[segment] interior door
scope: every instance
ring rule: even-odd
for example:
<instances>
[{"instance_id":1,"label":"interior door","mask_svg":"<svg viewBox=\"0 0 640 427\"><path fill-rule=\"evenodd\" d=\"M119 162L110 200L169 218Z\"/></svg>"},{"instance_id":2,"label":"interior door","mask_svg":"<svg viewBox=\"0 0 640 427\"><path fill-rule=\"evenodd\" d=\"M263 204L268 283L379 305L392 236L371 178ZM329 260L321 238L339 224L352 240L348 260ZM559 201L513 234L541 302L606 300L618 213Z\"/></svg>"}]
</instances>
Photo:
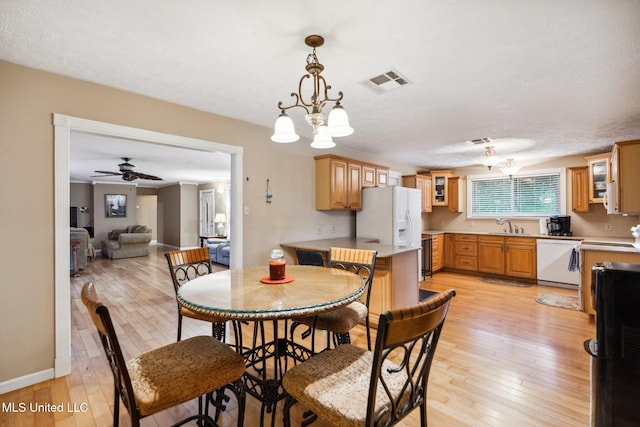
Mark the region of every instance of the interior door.
<instances>
[{"instance_id":1,"label":"interior door","mask_svg":"<svg viewBox=\"0 0 640 427\"><path fill-rule=\"evenodd\" d=\"M211 236L215 235L215 225L214 221L215 215L215 210L214 191L212 188L211 190L204 190L200 192L200 236Z\"/></svg>"}]
</instances>

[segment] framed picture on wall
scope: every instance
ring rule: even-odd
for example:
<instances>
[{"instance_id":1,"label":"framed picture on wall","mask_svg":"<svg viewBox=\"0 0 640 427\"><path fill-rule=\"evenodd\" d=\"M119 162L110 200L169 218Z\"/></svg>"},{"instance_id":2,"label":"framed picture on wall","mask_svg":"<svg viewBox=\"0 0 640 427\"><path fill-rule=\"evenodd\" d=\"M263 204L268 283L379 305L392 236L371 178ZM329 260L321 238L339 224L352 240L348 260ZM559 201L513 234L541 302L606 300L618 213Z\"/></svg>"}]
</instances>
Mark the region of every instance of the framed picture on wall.
<instances>
[{"instance_id":1,"label":"framed picture on wall","mask_svg":"<svg viewBox=\"0 0 640 427\"><path fill-rule=\"evenodd\" d=\"M105 194L105 217L126 217L126 195Z\"/></svg>"}]
</instances>

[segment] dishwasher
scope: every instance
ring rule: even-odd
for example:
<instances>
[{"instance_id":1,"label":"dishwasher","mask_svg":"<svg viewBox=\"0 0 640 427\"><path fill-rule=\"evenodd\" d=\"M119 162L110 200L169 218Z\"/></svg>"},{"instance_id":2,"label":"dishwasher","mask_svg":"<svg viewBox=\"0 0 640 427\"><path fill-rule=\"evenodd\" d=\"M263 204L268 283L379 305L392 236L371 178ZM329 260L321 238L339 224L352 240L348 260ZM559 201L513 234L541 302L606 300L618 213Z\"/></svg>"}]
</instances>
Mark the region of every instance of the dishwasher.
<instances>
[{"instance_id":1,"label":"dishwasher","mask_svg":"<svg viewBox=\"0 0 640 427\"><path fill-rule=\"evenodd\" d=\"M580 286L581 278L579 268L577 268L573 271L569 270L569 265L573 248L579 248L580 241L561 239L537 239L537 278L538 284L573 289L581 291Z\"/></svg>"}]
</instances>

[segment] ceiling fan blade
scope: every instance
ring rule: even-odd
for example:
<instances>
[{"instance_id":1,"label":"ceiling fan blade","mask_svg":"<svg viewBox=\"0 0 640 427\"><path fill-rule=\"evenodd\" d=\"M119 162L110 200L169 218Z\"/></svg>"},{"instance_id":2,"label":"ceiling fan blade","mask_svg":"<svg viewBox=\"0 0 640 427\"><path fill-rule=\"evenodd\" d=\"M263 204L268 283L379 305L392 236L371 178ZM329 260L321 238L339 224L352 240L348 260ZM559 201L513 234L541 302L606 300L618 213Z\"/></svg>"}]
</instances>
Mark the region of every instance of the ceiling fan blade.
<instances>
[{"instance_id":1,"label":"ceiling fan blade","mask_svg":"<svg viewBox=\"0 0 640 427\"><path fill-rule=\"evenodd\" d=\"M115 176L122 175L122 173L118 172L106 171L96 170L95 173L99 173L104 175L99 175L100 176ZM99 176L98 175L94 175L97 176Z\"/></svg>"},{"instance_id":2,"label":"ceiling fan blade","mask_svg":"<svg viewBox=\"0 0 640 427\"><path fill-rule=\"evenodd\" d=\"M131 171L127 174L135 176L140 179L153 180L162 180L162 178L155 176L142 173L133 171Z\"/></svg>"}]
</instances>

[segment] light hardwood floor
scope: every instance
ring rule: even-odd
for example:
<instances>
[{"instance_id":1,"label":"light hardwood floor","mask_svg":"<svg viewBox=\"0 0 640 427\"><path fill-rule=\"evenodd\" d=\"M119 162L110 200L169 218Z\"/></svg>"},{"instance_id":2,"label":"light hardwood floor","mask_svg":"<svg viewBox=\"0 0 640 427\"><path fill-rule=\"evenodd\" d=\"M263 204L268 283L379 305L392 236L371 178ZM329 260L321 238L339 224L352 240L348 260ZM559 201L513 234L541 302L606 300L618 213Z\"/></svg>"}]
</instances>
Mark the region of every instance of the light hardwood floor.
<instances>
[{"instance_id":1,"label":"light hardwood floor","mask_svg":"<svg viewBox=\"0 0 640 427\"><path fill-rule=\"evenodd\" d=\"M583 341L595 336L595 326L585 313L536 304L535 298L539 293L576 294L569 290L535 286L522 288L484 283L475 277L448 273L440 273L422 283L423 288L439 291L452 287L457 291L444 327L431 372L428 394L429 426L587 426L589 421L589 358L582 346ZM0 396L0 403L27 404L25 413L0 412L0 426L104 426L112 424L113 386L111 374L93 326L78 295L84 281L93 281L100 297L110 307L126 358L175 341L177 320L175 296L162 250L152 247L152 256L113 261L97 257L80 277L71 279L72 315L72 374L66 377L48 381ZM142 420L142 426L165 426L196 411L195 402L190 402ZM46 413L29 411L29 402L76 405L77 412ZM182 337L211 333L209 324L185 318ZM259 405L248 395L245 424L249 427L258 426ZM222 417L221 426L236 426L236 409L233 403ZM360 327L351 336L355 344L365 345L364 330ZM400 425L408 426L420 425L416 411ZM125 408L121 407L121 425L129 426ZM276 425L282 426L279 404ZM327 426L318 421L315 426Z\"/></svg>"}]
</instances>

